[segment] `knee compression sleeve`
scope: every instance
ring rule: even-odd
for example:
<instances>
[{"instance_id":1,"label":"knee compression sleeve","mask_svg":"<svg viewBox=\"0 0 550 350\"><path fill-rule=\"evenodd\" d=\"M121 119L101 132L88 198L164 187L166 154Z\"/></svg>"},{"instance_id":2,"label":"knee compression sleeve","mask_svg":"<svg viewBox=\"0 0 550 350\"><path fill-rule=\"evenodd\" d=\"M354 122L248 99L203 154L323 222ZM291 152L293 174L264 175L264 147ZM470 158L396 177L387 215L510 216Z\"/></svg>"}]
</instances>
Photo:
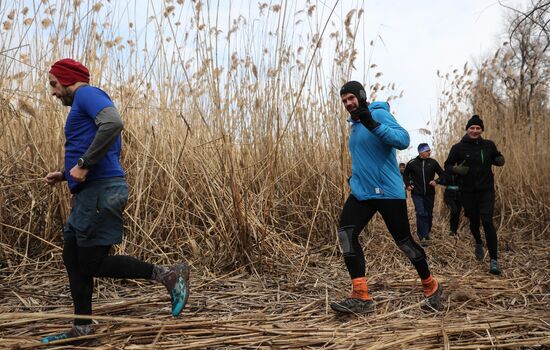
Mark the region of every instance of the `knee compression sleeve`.
<instances>
[{"instance_id":1,"label":"knee compression sleeve","mask_svg":"<svg viewBox=\"0 0 550 350\"><path fill-rule=\"evenodd\" d=\"M353 248L353 235L355 226L346 226L338 229L338 238L341 249L345 257L346 256L351 256L355 255L355 252Z\"/></svg>"},{"instance_id":2,"label":"knee compression sleeve","mask_svg":"<svg viewBox=\"0 0 550 350\"><path fill-rule=\"evenodd\" d=\"M425 253L421 247L417 244L409 237L408 237L396 243L398 246L412 262L420 261L426 258Z\"/></svg>"}]
</instances>

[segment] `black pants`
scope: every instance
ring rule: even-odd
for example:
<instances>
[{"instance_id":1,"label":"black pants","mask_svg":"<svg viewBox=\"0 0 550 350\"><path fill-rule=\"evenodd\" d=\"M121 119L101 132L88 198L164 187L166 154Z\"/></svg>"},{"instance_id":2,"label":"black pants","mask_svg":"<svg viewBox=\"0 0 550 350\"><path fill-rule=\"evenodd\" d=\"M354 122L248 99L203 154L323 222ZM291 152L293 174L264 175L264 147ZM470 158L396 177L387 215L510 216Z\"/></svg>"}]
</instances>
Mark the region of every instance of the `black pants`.
<instances>
[{"instance_id":1,"label":"black pants","mask_svg":"<svg viewBox=\"0 0 550 350\"><path fill-rule=\"evenodd\" d=\"M130 278L136 278L147 279L151 278L154 265L146 263L129 256L123 256L119 255L111 256L108 255L111 246L78 247L75 238L65 240L63 250L63 260L67 270L72 298L74 305L74 313L77 315L92 315L93 277ZM82 319L76 318L73 324L77 325L90 324L91 319Z\"/></svg>"},{"instance_id":2,"label":"black pants","mask_svg":"<svg viewBox=\"0 0 550 350\"><path fill-rule=\"evenodd\" d=\"M462 209L462 205L459 198L449 196L445 196L444 201L448 207L450 211L450 231L456 233L459 227L460 218L460 214Z\"/></svg>"},{"instance_id":3,"label":"black pants","mask_svg":"<svg viewBox=\"0 0 550 350\"><path fill-rule=\"evenodd\" d=\"M340 228L347 227L353 227L353 235L351 243L354 254L344 256L345 263L352 279L365 276L365 259L363 251L359 241L359 236L363 229L369 222L376 212L380 212L385 223L391 235L396 243L409 239L414 248L422 256L418 259L410 260L422 279L429 277L430 273L426 258L424 251L412 238L408 218L406 201L399 199L377 199L362 201L357 200L353 195L350 195L347 200L342 211L339 224Z\"/></svg>"},{"instance_id":4,"label":"black pants","mask_svg":"<svg viewBox=\"0 0 550 350\"><path fill-rule=\"evenodd\" d=\"M461 201L464 207L465 213L469 220L471 232L477 244L482 244L480 232L480 220L483 227L485 234L488 251L491 259L498 259L498 251L497 233L493 223L493 217L495 198L495 194L493 190L487 190L489 191L473 192L461 192Z\"/></svg>"}]
</instances>

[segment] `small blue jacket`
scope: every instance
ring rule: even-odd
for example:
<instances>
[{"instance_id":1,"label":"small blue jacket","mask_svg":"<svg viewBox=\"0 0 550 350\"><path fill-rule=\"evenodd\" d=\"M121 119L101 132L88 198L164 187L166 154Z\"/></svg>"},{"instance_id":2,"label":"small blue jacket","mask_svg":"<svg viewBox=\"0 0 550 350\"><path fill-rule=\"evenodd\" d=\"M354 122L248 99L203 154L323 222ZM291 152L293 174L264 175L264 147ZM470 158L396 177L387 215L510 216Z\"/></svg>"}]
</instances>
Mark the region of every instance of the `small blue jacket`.
<instances>
[{"instance_id":1,"label":"small blue jacket","mask_svg":"<svg viewBox=\"0 0 550 350\"><path fill-rule=\"evenodd\" d=\"M410 140L408 132L399 125L389 110L389 104L385 102L373 102L368 106L373 118L381 125L370 131L358 121L351 120L351 128L349 142L349 148L352 161L352 175L349 181L352 193L358 200L381 199L405 199L405 193L403 179L399 171L396 155L396 149L403 150L409 146Z\"/></svg>"}]
</instances>

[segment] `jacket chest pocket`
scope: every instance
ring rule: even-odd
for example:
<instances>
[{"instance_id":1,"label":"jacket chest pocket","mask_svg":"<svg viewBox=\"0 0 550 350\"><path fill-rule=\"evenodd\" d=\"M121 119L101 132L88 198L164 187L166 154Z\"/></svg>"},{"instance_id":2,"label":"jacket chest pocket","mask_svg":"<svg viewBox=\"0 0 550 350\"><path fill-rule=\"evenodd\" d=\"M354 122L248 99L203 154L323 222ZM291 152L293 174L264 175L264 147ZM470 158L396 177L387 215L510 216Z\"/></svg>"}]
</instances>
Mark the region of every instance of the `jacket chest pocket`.
<instances>
[{"instance_id":1,"label":"jacket chest pocket","mask_svg":"<svg viewBox=\"0 0 550 350\"><path fill-rule=\"evenodd\" d=\"M475 156L471 153L473 152L466 152L464 156L464 164L462 165L470 166L474 163L476 162Z\"/></svg>"}]
</instances>

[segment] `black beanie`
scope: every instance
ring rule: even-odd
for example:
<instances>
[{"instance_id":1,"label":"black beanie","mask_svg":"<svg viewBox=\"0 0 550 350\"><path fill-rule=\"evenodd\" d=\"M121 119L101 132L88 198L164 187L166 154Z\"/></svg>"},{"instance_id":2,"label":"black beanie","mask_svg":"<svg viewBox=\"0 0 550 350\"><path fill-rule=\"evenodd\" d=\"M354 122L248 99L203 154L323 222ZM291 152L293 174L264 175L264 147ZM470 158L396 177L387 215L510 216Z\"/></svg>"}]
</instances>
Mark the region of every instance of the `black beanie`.
<instances>
[{"instance_id":1,"label":"black beanie","mask_svg":"<svg viewBox=\"0 0 550 350\"><path fill-rule=\"evenodd\" d=\"M362 84L356 81L349 81L342 86L340 90L340 96L341 96L347 93L352 93L358 100L360 106L367 106L366 100L367 98L366 92Z\"/></svg>"},{"instance_id":2,"label":"black beanie","mask_svg":"<svg viewBox=\"0 0 550 350\"><path fill-rule=\"evenodd\" d=\"M479 115L473 115L468 121L466 127L466 131L470 126L475 125L477 125L481 127L482 130L484 130L484 125L482 120Z\"/></svg>"}]
</instances>

